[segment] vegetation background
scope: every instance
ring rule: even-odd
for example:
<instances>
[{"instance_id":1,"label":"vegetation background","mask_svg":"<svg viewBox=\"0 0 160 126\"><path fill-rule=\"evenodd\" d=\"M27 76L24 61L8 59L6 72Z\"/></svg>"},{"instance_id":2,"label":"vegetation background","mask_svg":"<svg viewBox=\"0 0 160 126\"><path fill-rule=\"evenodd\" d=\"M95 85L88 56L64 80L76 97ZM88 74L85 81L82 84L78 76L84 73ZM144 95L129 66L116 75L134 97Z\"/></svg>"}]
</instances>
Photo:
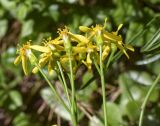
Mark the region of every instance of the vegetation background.
<instances>
[{"instance_id":1,"label":"vegetation background","mask_svg":"<svg viewBox=\"0 0 160 126\"><path fill-rule=\"evenodd\" d=\"M160 0L0 0L0 126L50 126L53 124L58 124L64 126L70 125L68 118L68 114L56 100L40 75L34 75L24 76L21 67L14 66L13 62L16 56L17 43L21 45L28 40L32 40L33 43L40 43L44 38L57 36L57 29L66 25L69 27L72 32L79 32L78 29L79 25L89 26L97 24L103 24L106 17L108 18L107 27L108 31L115 31L120 23L124 24L121 32L125 42L134 46L135 52L128 52L130 56L129 60L124 56L120 57L117 55L105 75L107 85L106 89L108 102L107 101L108 114L108 118L110 126L137 126L140 113L140 107L148 91L150 86L160 72ZM93 68L93 72L88 72L86 67L82 66L79 71L76 80L77 93L79 94L79 108L84 109L86 113L80 111L79 126L100 126L102 118L102 106L101 91L99 79L100 79L95 68ZM144 126L160 126L160 85L158 84L152 93L145 110L144 122ZM53 76L49 76L53 83L62 94L61 87L56 75L53 72Z\"/></svg>"}]
</instances>

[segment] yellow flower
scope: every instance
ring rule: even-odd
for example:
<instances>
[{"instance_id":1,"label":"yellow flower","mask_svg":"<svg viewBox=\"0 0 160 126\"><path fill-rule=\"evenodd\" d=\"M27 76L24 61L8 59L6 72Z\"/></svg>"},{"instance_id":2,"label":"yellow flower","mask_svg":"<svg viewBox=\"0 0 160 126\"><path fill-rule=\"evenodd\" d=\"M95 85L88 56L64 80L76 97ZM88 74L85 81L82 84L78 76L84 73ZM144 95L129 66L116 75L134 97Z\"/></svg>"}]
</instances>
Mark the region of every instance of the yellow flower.
<instances>
[{"instance_id":1,"label":"yellow flower","mask_svg":"<svg viewBox=\"0 0 160 126\"><path fill-rule=\"evenodd\" d=\"M77 34L74 34L70 32L67 33L70 35L72 41L77 42L78 42L78 45L76 46L80 46L88 44L90 41L87 37Z\"/></svg>"},{"instance_id":2,"label":"yellow flower","mask_svg":"<svg viewBox=\"0 0 160 126\"><path fill-rule=\"evenodd\" d=\"M87 67L90 71L91 70L92 62L91 54L92 55L93 54L94 55L96 51L97 53L97 47L95 45L89 44L86 48L87 58L86 56L86 61L82 60L82 64L83 62Z\"/></svg>"},{"instance_id":3,"label":"yellow flower","mask_svg":"<svg viewBox=\"0 0 160 126\"><path fill-rule=\"evenodd\" d=\"M114 45L115 43L117 47L125 54L128 59L129 59L129 55L127 53L125 49L129 49L130 51L134 51L134 49L131 45L127 45L122 42L122 39L120 40L117 39L117 41L113 41ZM115 35L118 36L118 32L121 28L123 26L121 23L118 27L117 31L112 33ZM120 35L119 37L121 37Z\"/></svg>"},{"instance_id":4,"label":"yellow flower","mask_svg":"<svg viewBox=\"0 0 160 126\"><path fill-rule=\"evenodd\" d=\"M66 26L65 28L61 30L60 28L58 32L61 38L62 41L63 39L64 46L67 52L69 49L71 52L72 48L72 42L74 42L75 43L76 41L76 46L75 44L76 47L81 46L83 46L89 43L90 41L88 38L82 35L76 34L70 32Z\"/></svg>"},{"instance_id":5,"label":"yellow flower","mask_svg":"<svg viewBox=\"0 0 160 126\"><path fill-rule=\"evenodd\" d=\"M49 73L53 72L51 71L54 70L56 63L57 60L59 60L60 54L57 52L55 51L54 53L51 49L50 52L44 53L41 54L40 57L38 64L40 68L41 66L41 68L44 67L46 65L48 65L48 69ZM32 71L33 73L37 73L38 71L38 67L35 67Z\"/></svg>"},{"instance_id":6,"label":"yellow flower","mask_svg":"<svg viewBox=\"0 0 160 126\"><path fill-rule=\"evenodd\" d=\"M65 29L58 29L59 36L63 42L64 47L66 52L69 54L71 52L72 46L70 37L68 33L69 31L67 27L63 28Z\"/></svg>"},{"instance_id":7,"label":"yellow flower","mask_svg":"<svg viewBox=\"0 0 160 126\"><path fill-rule=\"evenodd\" d=\"M17 64L22 61L22 66L25 73L26 74L28 74L27 61L28 59L34 59L32 55L31 49L37 51L41 53L40 58L38 63L39 67L43 67L47 65L48 66L48 70L49 72L56 68L56 61L59 60L63 66L64 70L68 71L69 65L68 59L69 61L70 57L69 59L70 56L73 63L74 71L77 69L77 66L83 63L87 66L90 71L91 69L92 63L92 59L97 60L95 61L99 63L99 55L100 51L99 47L102 46L102 60L104 61L110 53L112 51L116 52L117 48L121 51L129 58L128 53L127 55L126 49L128 49L134 52L134 48L132 46L124 44L121 35L117 35L122 26L122 24L119 25L116 31L112 32L110 32L106 31L106 19L105 22L103 26L98 24L95 26L90 27L82 26L79 27L80 31L84 32L86 34L84 35L71 33L67 27L63 29L58 29L59 36L55 39L51 39L51 37L44 41L42 46L38 45L31 45L28 43L21 48L19 50L19 55L15 60L15 64ZM31 71L35 74L38 70L38 67L36 67ZM115 49L111 48L114 44ZM30 61L33 62L32 60Z\"/></svg>"},{"instance_id":8,"label":"yellow flower","mask_svg":"<svg viewBox=\"0 0 160 126\"><path fill-rule=\"evenodd\" d=\"M87 66L88 70L92 70L91 69L92 64L91 53L89 53L88 52L86 61L83 60L82 62Z\"/></svg>"},{"instance_id":9,"label":"yellow flower","mask_svg":"<svg viewBox=\"0 0 160 126\"><path fill-rule=\"evenodd\" d=\"M18 55L14 62L15 65L18 65L21 61L22 63L22 67L25 74L26 75L28 75L29 71L28 73L28 61L29 59L31 63L32 61L35 62L32 60L36 60L34 59L33 58L33 53L32 53L30 48L30 44L28 41L27 44L25 44L18 50L17 51L19 55L19 57Z\"/></svg>"},{"instance_id":10,"label":"yellow flower","mask_svg":"<svg viewBox=\"0 0 160 126\"><path fill-rule=\"evenodd\" d=\"M89 32L90 36L88 38L90 39L94 37L94 36L98 36L96 37L101 36L104 42L105 40L110 41L121 41L122 39L122 38L112 33L107 32L105 29L105 27L97 24L95 27L91 26L93 27L89 28L85 26L80 26L79 28L81 31L87 33L85 32Z\"/></svg>"},{"instance_id":11,"label":"yellow flower","mask_svg":"<svg viewBox=\"0 0 160 126\"><path fill-rule=\"evenodd\" d=\"M65 49L63 47L57 44L55 44L55 41L58 42L58 40L51 40L51 38L46 39L48 40L44 40L46 41L42 43L44 43L44 46L34 45L30 45L30 48L40 52L47 53L51 52L51 51L55 52L56 51L62 51Z\"/></svg>"},{"instance_id":12,"label":"yellow flower","mask_svg":"<svg viewBox=\"0 0 160 126\"><path fill-rule=\"evenodd\" d=\"M126 49L128 49L132 51L134 51L134 48L132 46L124 44L122 40L122 37L119 35L118 34L119 31L123 25L121 23L118 27L117 31L113 32L111 32L111 33L105 30L105 23L104 26L98 25L97 24L94 28L93 25L91 28L84 26L80 26L79 28L81 31L86 33L89 34L89 38L88 36L89 39L93 39L93 37L96 37L96 41L97 45L101 45L99 44L105 45L105 48L103 48L103 55L102 53L103 59L102 57L103 61L108 55L110 51L110 46L108 46L112 43L114 43L127 57L128 58L129 58L128 53L127 55Z\"/></svg>"}]
</instances>

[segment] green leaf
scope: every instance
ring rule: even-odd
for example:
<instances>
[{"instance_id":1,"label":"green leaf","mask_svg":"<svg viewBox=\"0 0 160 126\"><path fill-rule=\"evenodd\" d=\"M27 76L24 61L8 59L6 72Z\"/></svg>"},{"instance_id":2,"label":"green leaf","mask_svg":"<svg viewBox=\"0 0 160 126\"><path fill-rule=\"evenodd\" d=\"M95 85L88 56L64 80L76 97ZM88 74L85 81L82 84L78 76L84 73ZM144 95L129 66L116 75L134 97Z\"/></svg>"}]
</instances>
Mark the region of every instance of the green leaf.
<instances>
[{"instance_id":1,"label":"green leaf","mask_svg":"<svg viewBox=\"0 0 160 126\"><path fill-rule=\"evenodd\" d=\"M0 90L0 100L1 98L0 102L0 106L3 106L5 101L8 97L7 93L3 90Z\"/></svg>"},{"instance_id":2,"label":"green leaf","mask_svg":"<svg viewBox=\"0 0 160 126\"><path fill-rule=\"evenodd\" d=\"M134 101L130 101L126 104L125 111L125 112L132 121L135 120L137 120L139 116L140 110L141 109L137 109L137 107L134 103Z\"/></svg>"},{"instance_id":3,"label":"green leaf","mask_svg":"<svg viewBox=\"0 0 160 126\"><path fill-rule=\"evenodd\" d=\"M13 111L17 109L17 105L10 101L11 102L8 106L9 110Z\"/></svg>"},{"instance_id":4,"label":"green leaf","mask_svg":"<svg viewBox=\"0 0 160 126\"><path fill-rule=\"evenodd\" d=\"M160 47L160 40L159 42L160 38L160 27L152 37L145 45L141 50L143 52L152 51L152 50L157 48Z\"/></svg>"},{"instance_id":5,"label":"green leaf","mask_svg":"<svg viewBox=\"0 0 160 126\"><path fill-rule=\"evenodd\" d=\"M69 112L62 106L56 98L56 97L53 93L50 88L45 88L41 90L41 95L45 102L53 109L55 113L63 118L63 119L68 120L70 121L71 119ZM61 96L66 103L68 104L67 100L66 102L66 97L62 96Z\"/></svg>"},{"instance_id":6,"label":"green leaf","mask_svg":"<svg viewBox=\"0 0 160 126\"><path fill-rule=\"evenodd\" d=\"M147 68L153 72L153 73L158 75L160 71L159 72L160 68L160 60L157 60L157 61L150 64L147 64Z\"/></svg>"},{"instance_id":7,"label":"green leaf","mask_svg":"<svg viewBox=\"0 0 160 126\"><path fill-rule=\"evenodd\" d=\"M95 78L94 78L92 73L90 72L86 72L83 76L82 80L82 84L81 89L82 90L86 88L90 85L92 84L93 86L95 84L96 86Z\"/></svg>"},{"instance_id":8,"label":"green leaf","mask_svg":"<svg viewBox=\"0 0 160 126\"><path fill-rule=\"evenodd\" d=\"M16 15L19 20L22 21L24 20L27 14L28 9L26 5L24 4L20 4L18 7L17 11L17 15Z\"/></svg>"},{"instance_id":9,"label":"green leaf","mask_svg":"<svg viewBox=\"0 0 160 126\"><path fill-rule=\"evenodd\" d=\"M147 85L151 85L153 82L153 80L151 76L148 72L142 71L143 72L133 71L129 71L129 75L131 79L132 79L136 82L140 84Z\"/></svg>"},{"instance_id":10,"label":"green leaf","mask_svg":"<svg viewBox=\"0 0 160 126\"><path fill-rule=\"evenodd\" d=\"M8 21L5 19L1 20L0 21L0 38L2 38L5 34L7 30L8 25Z\"/></svg>"},{"instance_id":11,"label":"green leaf","mask_svg":"<svg viewBox=\"0 0 160 126\"><path fill-rule=\"evenodd\" d=\"M120 86L120 88L125 96L127 96L129 100L134 101L136 100L134 98L138 98L136 97L140 95L138 95L139 93L135 95L137 96L134 97L131 91L132 84L133 84L132 80L128 77L128 75L124 73L125 74L121 74L118 79Z\"/></svg>"},{"instance_id":12,"label":"green leaf","mask_svg":"<svg viewBox=\"0 0 160 126\"><path fill-rule=\"evenodd\" d=\"M16 2L15 1L5 0L0 0L0 2L5 9L10 10L16 8Z\"/></svg>"},{"instance_id":13,"label":"green leaf","mask_svg":"<svg viewBox=\"0 0 160 126\"><path fill-rule=\"evenodd\" d=\"M136 75L135 73L139 73L134 71L134 75L133 73L132 77L130 76L130 72L125 73L120 75L119 80L120 87L122 91L130 100L135 102L137 101L141 102L144 98L145 97L147 92L149 88L153 82L153 81L149 75L150 74L144 73L139 74L141 75ZM149 101L153 101L157 100L158 96L158 91L155 89L152 93L150 98ZM143 83L148 84L147 86L140 84ZM148 80L149 82L149 83L147 82Z\"/></svg>"},{"instance_id":14,"label":"green leaf","mask_svg":"<svg viewBox=\"0 0 160 126\"><path fill-rule=\"evenodd\" d=\"M27 115L24 115L26 114L22 112L18 114L13 120L13 126L29 126L30 124L29 125L29 120Z\"/></svg>"},{"instance_id":15,"label":"green leaf","mask_svg":"<svg viewBox=\"0 0 160 126\"><path fill-rule=\"evenodd\" d=\"M24 37L30 36L28 35L32 34L33 30L34 22L33 20L28 20L24 22L23 22L21 35L22 39Z\"/></svg>"},{"instance_id":16,"label":"green leaf","mask_svg":"<svg viewBox=\"0 0 160 126\"><path fill-rule=\"evenodd\" d=\"M143 59L136 62L136 65L144 65L149 64L156 61L160 59L160 54L156 54L158 55L154 55Z\"/></svg>"},{"instance_id":17,"label":"green leaf","mask_svg":"<svg viewBox=\"0 0 160 126\"><path fill-rule=\"evenodd\" d=\"M3 17L5 13L5 11L1 6L0 8L0 17Z\"/></svg>"},{"instance_id":18,"label":"green leaf","mask_svg":"<svg viewBox=\"0 0 160 126\"><path fill-rule=\"evenodd\" d=\"M107 114L109 125L114 126L122 126L123 121L122 120L122 113L119 107L117 107L119 106L112 102L107 102Z\"/></svg>"},{"instance_id":19,"label":"green leaf","mask_svg":"<svg viewBox=\"0 0 160 126\"><path fill-rule=\"evenodd\" d=\"M89 16L85 15L82 17L81 16L81 21L80 19L81 25L86 26L90 26L93 22L93 21Z\"/></svg>"},{"instance_id":20,"label":"green leaf","mask_svg":"<svg viewBox=\"0 0 160 126\"><path fill-rule=\"evenodd\" d=\"M92 73L93 72L87 72L83 75L82 80L82 84L83 84L81 89L79 91L78 89L79 98L80 100L88 102L88 100L91 96L95 89L96 91L97 88L97 84L95 78Z\"/></svg>"},{"instance_id":21,"label":"green leaf","mask_svg":"<svg viewBox=\"0 0 160 126\"><path fill-rule=\"evenodd\" d=\"M51 5L49 8L49 13L51 17L52 17L55 22L57 22L59 18L60 15L58 10L59 8L59 6L57 5Z\"/></svg>"},{"instance_id":22,"label":"green leaf","mask_svg":"<svg viewBox=\"0 0 160 126\"><path fill-rule=\"evenodd\" d=\"M144 35L142 33L143 29L143 25L139 23L135 22L131 22L129 25L129 28L126 35L126 41L125 39L126 43L130 42L133 42L131 43L135 46L139 46L143 45L143 39L142 35ZM138 36L135 36L135 32L136 34ZM134 38L134 40L131 38L135 37ZM130 40L132 39L132 41Z\"/></svg>"},{"instance_id":23,"label":"green leaf","mask_svg":"<svg viewBox=\"0 0 160 126\"><path fill-rule=\"evenodd\" d=\"M13 90L9 92L9 95L11 99L17 107L22 106L23 102L22 104L22 97L20 93L21 92L15 91L17 90Z\"/></svg>"}]
</instances>

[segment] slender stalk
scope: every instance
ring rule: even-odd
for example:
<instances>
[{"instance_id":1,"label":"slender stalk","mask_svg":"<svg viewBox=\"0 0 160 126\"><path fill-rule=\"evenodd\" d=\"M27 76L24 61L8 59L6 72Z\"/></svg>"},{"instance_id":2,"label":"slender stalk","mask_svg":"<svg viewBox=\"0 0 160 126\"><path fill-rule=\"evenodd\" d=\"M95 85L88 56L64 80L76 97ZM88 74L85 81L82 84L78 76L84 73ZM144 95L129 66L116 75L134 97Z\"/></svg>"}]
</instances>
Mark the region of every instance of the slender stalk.
<instances>
[{"instance_id":1,"label":"slender stalk","mask_svg":"<svg viewBox=\"0 0 160 126\"><path fill-rule=\"evenodd\" d=\"M73 118L72 117L73 125L76 126L77 126L77 106L76 102L75 87L74 81L73 68L71 56L71 52L69 55L69 62L70 72L70 76L71 90L71 101L72 103L71 110Z\"/></svg>"},{"instance_id":2,"label":"slender stalk","mask_svg":"<svg viewBox=\"0 0 160 126\"><path fill-rule=\"evenodd\" d=\"M55 88L53 87L51 83L47 77L41 69L37 63L36 65L38 68L40 72L50 87L52 91L56 96L56 97L59 101L65 108L68 112L70 112L69 108L67 106L64 102L63 100L57 92Z\"/></svg>"},{"instance_id":3,"label":"slender stalk","mask_svg":"<svg viewBox=\"0 0 160 126\"><path fill-rule=\"evenodd\" d=\"M147 94L143 102L141 107L141 111L139 121L139 126L142 126L144 114L144 111L149 98L152 92L156 86L156 85L158 82L160 78L160 74L159 74L156 79L151 86L148 92L147 93Z\"/></svg>"},{"instance_id":4,"label":"slender stalk","mask_svg":"<svg viewBox=\"0 0 160 126\"><path fill-rule=\"evenodd\" d=\"M64 75L61 65L59 61L57 61L57 64L62 78L63 83L62 84L66 94L68 101L71 107L71 100L70 99L68 90L66 80L64 76Z\"/></svg>"},{"instance_id":5,"label":"slender stalk","mask_svg":"<svg viewBox=\"0 0 160 126\"><path fill-rule=\"evenodd\" d=\"M68 90L68 88L67 88L67 83L66 83L66 80L64 76L64 74L60 62L56 64L59 64L58 66L59 66L60 74L61 74L61 76L59 74L58 77L62 84L63 84L63 87L65 90L71 108L72 108L71 100L69 94L70 93L70 90ZM72 120L74 120L74 117L72 113L72 110L70 109L70 115ZM62 77L62 78L61 78ZM68 92L69 91L69 92Z\"/></svg>"},{"instance_id":6,"label":"slender stalk","mask_svg":"<svg viewBox=\"0 0 160 126\"><path fill-rule=\"evenodd\" d=\"M106 101L106 97L105 84L104 75L103 68L102 55L102 45L99 46L100 50L100 71L101 81L102 91L103 105L104 119L105 126L109 125L106 123L108 122L107 119L107 112Z\"/></svg>"}]
</instances>

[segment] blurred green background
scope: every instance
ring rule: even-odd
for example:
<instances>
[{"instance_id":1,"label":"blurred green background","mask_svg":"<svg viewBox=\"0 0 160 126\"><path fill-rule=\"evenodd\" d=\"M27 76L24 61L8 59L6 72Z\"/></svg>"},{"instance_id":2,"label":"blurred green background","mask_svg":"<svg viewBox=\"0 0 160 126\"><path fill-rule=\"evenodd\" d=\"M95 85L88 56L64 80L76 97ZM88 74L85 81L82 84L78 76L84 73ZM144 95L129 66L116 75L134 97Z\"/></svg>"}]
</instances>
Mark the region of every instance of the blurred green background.
<instances>
[{"instance_id":1,"label":"blurred green background","mask_svg":"<svg viewBox=\"0 0 160 126\"><path fill-rule=\"evenodd\" d=\"M107 85L106 89L108 102L107 101L109 126L137 126L140 112L140 107L150 86L160 72L160 0L0 0L0 126L50 126L53 124L58 124L64 126L70 126L68 114L57 102L45 82L40 75L34 75L24 76L21 66L16 67L13 63L16 56L17 43L21 45L28 40L32 40L33 43L40 44L43 39L51 36L54 38L57 34L57 29L62 27L65 25L69 27L72 32L80 33L79 32L78 28L80 25L89 26L97 24L103 24L106 17L108 18L107 27L108 31L116 31L118 25L122 23L123 27L120 33L123 36L125 43L129 43L134 46L136 52L128 52L130 56L129 60L124 56L117 55L106 73L105 80L106 78ZM87 72L86 68L83 65L80 69L80 75L77 76L76 83L77 92L79 95L79 101L82 107L88 112L89 116L80 111L79 126L102 126L101 122L103 118L102 113L102 107L101 91L99 77L95 68L93 68L93 72ZM159 84L153 92L146 107L144 121L144 126L160 126L160 86ZM53 74L50 78L55 86L59 89L61 86L55 74Z\"/></svg>"}]
</instances>

